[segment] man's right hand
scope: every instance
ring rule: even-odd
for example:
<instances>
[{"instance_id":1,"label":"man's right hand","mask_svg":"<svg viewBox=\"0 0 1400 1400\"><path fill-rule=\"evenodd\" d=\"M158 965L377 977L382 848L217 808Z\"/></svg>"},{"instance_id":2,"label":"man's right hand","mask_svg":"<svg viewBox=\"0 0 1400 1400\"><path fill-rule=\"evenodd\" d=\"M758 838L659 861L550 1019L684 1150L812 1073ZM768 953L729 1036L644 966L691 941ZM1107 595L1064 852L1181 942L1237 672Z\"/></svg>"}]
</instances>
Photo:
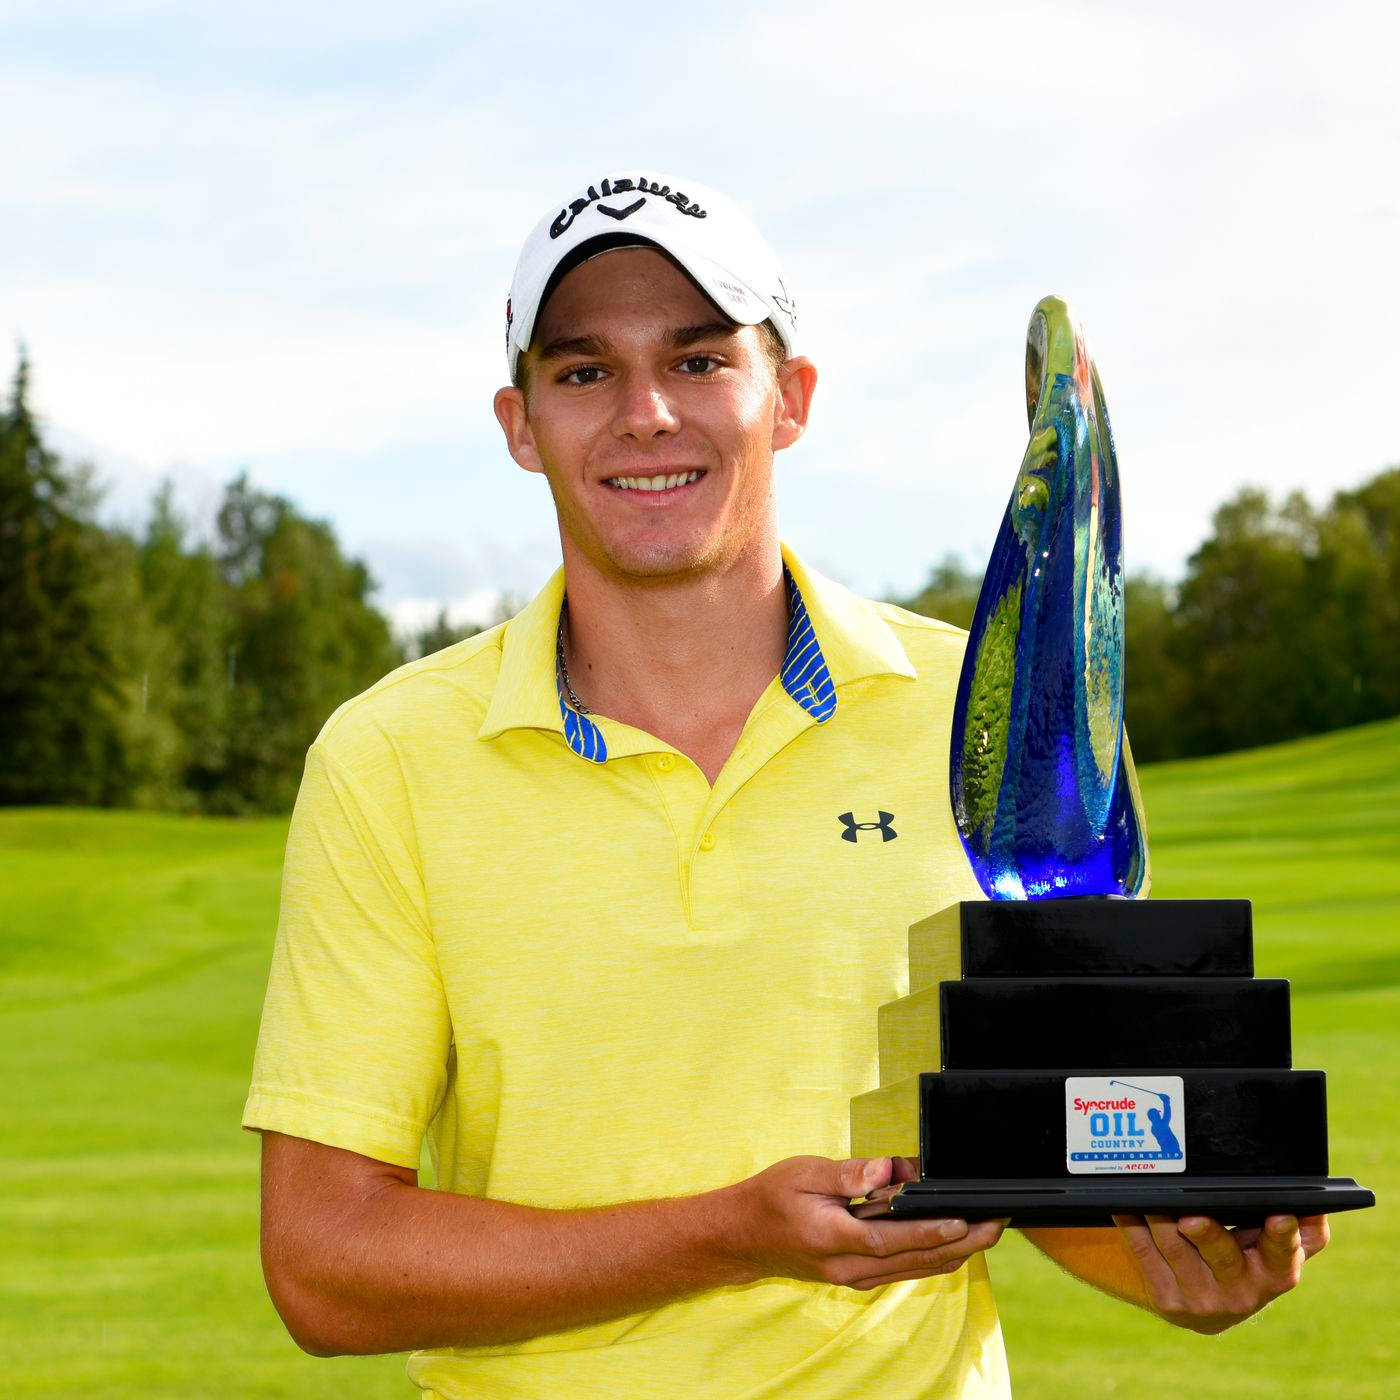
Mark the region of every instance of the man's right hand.
<instances>
[{"instance_id":1,"label":"man's right hand","mask_svg":"<svg viewBox=\"0 0 1400 1400\"><path fill-rule=\"evenodd\" d=\"M752 1281L770 1277L788 1277L868 1290L894 1282L952 1273L976 1253L992 1247L1000 1238L1006 1222L990 1221L974 1224L952 1219L887 1220L854 1218L848 1210L849 1203L896 1180L899 1172L890 1158L837 1160L808 1156L787 1159L724 1191L735 1210L732 1249Z\"/></svg>"}]
</instances>

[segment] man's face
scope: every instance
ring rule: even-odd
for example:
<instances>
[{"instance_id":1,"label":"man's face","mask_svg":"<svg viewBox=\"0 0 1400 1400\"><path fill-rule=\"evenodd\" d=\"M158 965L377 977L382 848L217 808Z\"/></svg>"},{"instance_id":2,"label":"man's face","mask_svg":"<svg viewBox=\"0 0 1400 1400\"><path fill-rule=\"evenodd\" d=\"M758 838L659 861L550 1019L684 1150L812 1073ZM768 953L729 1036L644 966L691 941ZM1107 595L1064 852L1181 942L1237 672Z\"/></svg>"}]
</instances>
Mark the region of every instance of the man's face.
<instances>
[{"instance_id":1,"label":"man's face","mask_svg":"<svg viewBox=\"0 0 1400 1400\"><path fill-rule=\"evenodd\" d=\"M574 269L560 282L540 316L527 361L528 407L519 389L500 390L495 406L516 462L547 477L558 511L566 565L586 563L612 579L677 578L726 568L747 550L777 542L772 486L773 451L800 437L815 372L803 361L790 361L776 376L757 327L734 327L668 258L650 249L611 251Z\"/></svg>"}]
</instances>

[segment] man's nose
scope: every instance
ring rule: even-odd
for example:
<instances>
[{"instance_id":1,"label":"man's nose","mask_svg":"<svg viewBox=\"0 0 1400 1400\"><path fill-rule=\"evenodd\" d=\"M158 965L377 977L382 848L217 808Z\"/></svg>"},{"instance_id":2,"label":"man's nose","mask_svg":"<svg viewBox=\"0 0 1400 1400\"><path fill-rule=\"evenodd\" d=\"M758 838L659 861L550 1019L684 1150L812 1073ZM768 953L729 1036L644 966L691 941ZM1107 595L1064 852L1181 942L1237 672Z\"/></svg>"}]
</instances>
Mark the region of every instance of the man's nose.
<instances>
[{"instance_id":1,"label":"man's nose","mask_svg":"<svg viewBox=\"0 0 1400 1400\"><path fill-rule=\"evenodd\" d=\"M642 440L677 431L679 427L678 414L666 395L664 385L654 376L647 374L626 375L621 384L613 427L614 434L619 437L629 436Z\"/></svg>"}]
</instances>

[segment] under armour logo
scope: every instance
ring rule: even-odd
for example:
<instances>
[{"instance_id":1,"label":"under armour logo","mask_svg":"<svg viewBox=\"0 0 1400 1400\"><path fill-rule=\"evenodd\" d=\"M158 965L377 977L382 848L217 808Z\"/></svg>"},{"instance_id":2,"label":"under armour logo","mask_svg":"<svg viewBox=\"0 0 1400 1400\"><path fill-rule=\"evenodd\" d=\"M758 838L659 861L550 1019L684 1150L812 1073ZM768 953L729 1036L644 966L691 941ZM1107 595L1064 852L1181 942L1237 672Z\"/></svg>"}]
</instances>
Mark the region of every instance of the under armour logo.
<instances>
[{"instance_id":1,"label":"under armour logo","mask_svg":"<svg viewBox=\"0 0 1400 1400\"><path fill-rule=\"evenodd\" d=\"M880 830L884 843L897 838L898 833L892 828L893 815L884 811L878 811L878 821L856 823L852 811L839 815L838 819L846 829L841 834L841 839L854 843L858 841L858 833L867 830Z\"/></svg>"}]
</instances>

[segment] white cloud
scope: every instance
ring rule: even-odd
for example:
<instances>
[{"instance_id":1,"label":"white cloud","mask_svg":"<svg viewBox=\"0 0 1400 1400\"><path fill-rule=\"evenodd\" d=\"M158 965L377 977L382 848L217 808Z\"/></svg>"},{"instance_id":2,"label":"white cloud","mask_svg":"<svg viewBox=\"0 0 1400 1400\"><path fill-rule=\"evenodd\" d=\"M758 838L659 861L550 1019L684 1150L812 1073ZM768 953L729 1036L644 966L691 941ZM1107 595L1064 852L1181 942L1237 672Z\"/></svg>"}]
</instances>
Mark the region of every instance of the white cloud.
<instances>
[{"instance_id":1,"label":"white cloud","mask_svg":"<svg viewBox=\"0 0 1400 1400\"><path fill-rule=\"evenodd\" d=\"M445 599L438 593L428 597L403 597L386 608L392 630L397 636L407 639L435 624L440 616L445 616L450 627L485 627L497 621L506 596L502 589L489 587L476 590L464 596Z\"/></svg>"},{"instance_id":2,"label":"white cloud","mask_svg":"<svg viewBox=\"0 0 1400 1400\"><path fill-rule=\"evenodd\" d=\"M812 433L783 469L784 513L857 586L911 588L946 550L987 548L1023 449L1020 337L1036 299L1058 291L1080 311L1106 383L1123 464L1129 560L1172 572L1202 536L1215 503L1247 480L1326 495L1400 456L1392 419L1400 130L1390 105L1400 21L1388 7L1030 5L759 6L680 19L631 3L599 15L546 5L527 48L512 13L457 4L228 6L66 3L7 7L0 119L26 136L0 152L0 327L30 341L38 403L51 422L93 445L127 501L167 469L220 480L240 464L382 555L387 601L427 596L391 559L426 537L466 550L515 577L537 573L552 533L547 504L504 458L487 403L502 375L501 306L518 242L554 189L573 187L584 170L637 161L696 175L741 197L783 252L822 379ZM445 562L431 587L458 599L492 580L461 581Z\"/></svg>"}]
</instances>

